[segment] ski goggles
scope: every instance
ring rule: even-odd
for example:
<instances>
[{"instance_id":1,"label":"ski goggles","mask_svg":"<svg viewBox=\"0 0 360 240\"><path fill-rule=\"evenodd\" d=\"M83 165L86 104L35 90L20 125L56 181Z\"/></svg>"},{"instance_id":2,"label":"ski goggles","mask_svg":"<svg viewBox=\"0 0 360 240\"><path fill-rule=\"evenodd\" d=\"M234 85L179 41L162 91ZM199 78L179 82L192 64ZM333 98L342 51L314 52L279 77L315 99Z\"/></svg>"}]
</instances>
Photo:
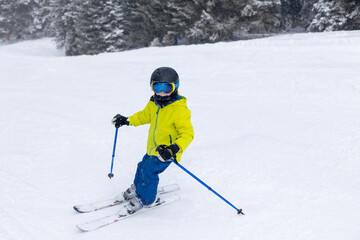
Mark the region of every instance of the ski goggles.
<instances>
[{"instance_id":1,"label":"ski goggles","mask_svg":"<svg viewBox=\"0 0 360 240\"><path fill-rule=\"evenodd\" d=\"M178 82L174 84L175 83L171 83L159 82L151 83L151 87L152 89L155 93L159 93L164 92L162 93L168 94L174 92L175 90L179 85L179 80Z\"/></svg>"}]
</instances>

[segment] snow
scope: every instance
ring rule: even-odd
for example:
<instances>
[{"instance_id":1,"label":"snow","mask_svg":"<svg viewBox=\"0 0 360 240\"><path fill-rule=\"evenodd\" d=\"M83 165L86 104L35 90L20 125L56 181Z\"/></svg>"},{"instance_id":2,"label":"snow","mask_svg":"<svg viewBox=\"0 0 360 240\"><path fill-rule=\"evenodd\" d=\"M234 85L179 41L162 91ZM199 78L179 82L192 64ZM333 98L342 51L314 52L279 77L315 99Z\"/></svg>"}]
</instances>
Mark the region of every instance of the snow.
<instances>
[{"instance_id":1,"label":"snow","mask_svg":"<svg viewBox=\"0 0 360 240\"><path fill-rule=\"evenodd\" d=\"M118 53L110 53L93 56L65 57L62 50L57 50L51 38L0 46L0 190L0 239L12 240L75 239L216 239L265 239L318 240L359 239L360 235L360 76L360 31L286 35L254 40L212 44L159 48L155 47ZM87 214L78 214L72 209L73 205L114 196L131 184L137 164L145 152L148 126L120 128L119 132L113 178L108 179L115 131L109 120L118 113L128 116L142 109L152 93L149 87L149 79L153 70L160 66L173 66L181 77L180 93L187 97L195 132L195 139L183 155L182 164L236 206L244 210L245 216L237 215L235 211L175 165L161 175L161 184L177 183L181 185L181 201L138 215L94 232L82 233L75 228L76 224L108 215L117 211L118 207Z\"/></svg>"}]
</instances>

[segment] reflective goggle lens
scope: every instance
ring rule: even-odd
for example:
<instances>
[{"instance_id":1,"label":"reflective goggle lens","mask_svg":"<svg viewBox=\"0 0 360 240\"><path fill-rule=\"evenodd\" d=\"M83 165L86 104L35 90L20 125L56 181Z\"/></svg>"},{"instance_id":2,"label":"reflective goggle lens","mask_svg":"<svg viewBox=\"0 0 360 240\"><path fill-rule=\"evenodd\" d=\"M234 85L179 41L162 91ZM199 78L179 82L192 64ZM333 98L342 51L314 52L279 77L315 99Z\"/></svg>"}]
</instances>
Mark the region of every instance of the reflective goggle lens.
<instances>
[{"instance_id":1,"label":"reflective goggle lens","mask_svg":"<svg viewBox=\"0 0 360 240\"><path fill-rule=\"evenodd\" d=\"M175 89L175 84L173 83L164 83L159 82L155 83L152 83L152 88L155 93L159 93L162 92L166 94L172 93Z\"/></svg>"}]
</instances>

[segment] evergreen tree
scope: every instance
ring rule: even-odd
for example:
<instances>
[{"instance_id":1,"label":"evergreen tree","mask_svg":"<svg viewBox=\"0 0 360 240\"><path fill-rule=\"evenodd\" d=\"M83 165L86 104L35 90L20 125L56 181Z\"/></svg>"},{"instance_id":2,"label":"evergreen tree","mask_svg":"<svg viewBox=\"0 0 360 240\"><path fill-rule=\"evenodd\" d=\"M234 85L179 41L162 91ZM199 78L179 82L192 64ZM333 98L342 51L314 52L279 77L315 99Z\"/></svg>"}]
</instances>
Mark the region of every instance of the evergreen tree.
<instances>
[{"instance_id":1,"label":"evergreen tree","mask_svg":"<svg viewBox=\"0 0 360 240\"><path fill-rule=\"evenodd\" d=\"M223 2L216 0L207 1L203 0L199 0L200 12L196 12L195 14L198 15L197 20L187 31L187 37L191 43L214 42L225 40L230 40L234 38L234 34L239 28L239 23L241 16L240 7L236 6L236 1L223 1Z\"/></svg>"},{"instance_id":2,"label":"evergreen tree","mask_svg":"<svg viewBox=\"0 0 360 240\"><path fill-rule=\"evenodd\" d=\"M103 40L106 47L105 51L110 52L118 51L125 49L124 31L123 22L124 15L123 8L122 4L123 0L108 0L105 4L103 17L102 23L100 23L104 25L104 32L102 32L101 40Z\"/></svg>"},{"instance_id":3,"label":"evergreen tree","mask_svg":"<svg viewBox=\"0 0 360 240\"><path fill-rule=\"evenodd\" d=\"M308 28L309 31L326 31L349 30L353 30L360 29L360 2L355 0L342 0L336 1L324 0L320 0L314 5L313 9L316 14L309 27Z\"/></svg>"},{"instance_id":4,"label":"evergreen tree","mask_svg":"<svg viewBox=\"0 0 360 240\"><path fill-rule=\"evenodd\" d=\"M75 22L76 37L74 43L78 49L79 54L96 54L101 52L105 52L106 48L103 41L101 41L100 36L104 31L104 29L100 21L102 17L104 5L105 0L85 0L83 1L79 0L77 7L77 18Z\"/></svg>"},{"instance_id":5,"label":"evergreen tree","mask_svg":"<svg viewBox=\"0 0 360 240\"><path fill-rule=\"evenodd\" d=\"M316 2L318 2L318 0L300 0L301 8L299 15L300 16L296 18L297 24L296 26L304 31L308 28L315 16L316 15L314 11L313 12L313 7Z\"/></svg>"},{"instance_id":6,"label":"evergreen tree","mask_svg":"<svg viewBox=\"0 0 360 240\"><path fill-rule=\"evenodd\" d=\"M197 1L189 0L184 0L182 1L176 0L165 1L166 5L164 7L164 12L166 15L166 22L165 26L166 28L166 32L161 41L162 45L165 46L181 44L188 44L189 40L186 35L186 32L193 23L200 18L199 4Z\"/></svg>"},{"instance_id":7,"label":"evergreen tree","mask_svg":"<svg viewBox=\"0 0 360 240\"><path fill-rule=\"evenodd\" d=\"M51 0L36 0L38 4L37 3L37 7L33 9L33 14L32 12L33 18L33 23L32 25L34 29L38 32L40 37L45 36L45 37L54 36L54 33L51 28L51 24L53 20L53 16L51 6L50 7Z\"/></svg>"},{"instance_id":8,"label":"evergreen tree","mask_svg":"<svg viewBox=\"0 0 360 240\"><path fill-rule=\"evenodd\" d=\"M251 0L247 0L247 4L242 10L242 19L245 26L244 29L246 31L250 34L259 34L276 33L281 31L281 4L280 0L269 0L265 1Z\"/></svg>"},{"instance_id":9,"label":"evergreen tree","mask_svg":"<svg viewBox=\"0 0 360 240\"><path fill-rule=\"evenodd\" d=\"M65 47L66 55L95 54L151 46L163 46L236 40L255 36L288 31L295 28L312 31L356 30L360 28L360 2L356 0L341 0L337 1L325 0L174 0L32 0L0 0L0 38L10 35L12 39L23 39L36 38L44 36L55 36L59 47Z\"/></svg>"},{"instance_id":10,"label":"evergreen tree","mask_svg":"<svg viewBox=\"0 0 360 240\"><path fill-rule=\"evenodd\" d=\"M347 20L345 24L344 25L343 30L359 30L360 28L360 1L358 0L345 0L345 8Z\"/></svg>"},{"instance_id":11,"label":"evergreen tree","mask_svg":"<svg viewBox=\"0 0 360 240\"><path fill-rule=\"evenodd\" d=\"M162 37L166 34L166 30L164 27L164 11L162 7L162 3L166 1L158 0L124 0L123 10L124 12L124 25L125 37L128 49L143 47L146 47L157 38L160 44Z\"/></svg>"},{"instance_id":12,"label":"evergreen tree","mask_svg":"<svg viewBox=\"0 0 360 240\"><path fill-rule=\"evenodd\" d=\"M135 48L149 46L162 46L175 45L181 43L188 43L185 32L196 16L194 15L194 11L196 11L196 2L189 0L172 0L168 1L162 0L126 0L124 6L124 20L125 36L128 48Z\"/></svg>"},{"instance_id":13,"label":"evergreen tree","mask_svg":"<svg viewBox=\"0 0 360 240\"><path fill-rule=\"evenodd\" d=\"M4 39L4 38L9 36L10 33L11 35L11 15L10 15L12 8L12 0L0 0L0 39Z\"/></svg>"},{"instance_id":14,"label":"evergreen tree","mask_svg":"<svg viewBox=\"0 0 360 240\"><path fill-rule=\"evenodd\" d=\"M0 30L2 35L7 35L11 38L20 40L34 38L39 29L33 25L34 21L33 9L39 8L38 1L34 0L0 0Z\"/></svg>"},{"instance_id":15,"label":"evergreen tree","mask_svg":"<svg viewBox=\"0 0 360 240\"><path fill-rule=\"evenodd\" d=\"M103 52L117 51L125 49L125 44L123 35L124 33L122 26L123 17L122 6L122 0L72 0L53 0L51 5L54 13L54 20L52 26L54 30L58 47L65 47L66 55L97 54Z\"/></svg>"},{"instance_id":16,"label":"evergreen tree","mask_svg":"<svg viewBox=\"0 0 360 240\"><path fill-rule=\"evenodd\" d=\"M54 33L57 45L59 48L64 47L66 55L78 55L79 53L76 43L75 39L77 38L77 33L75 27L75 23L78 17L77 10L77 0L51 0L50 5L51 10L52 8L52 18L53 20L51 24L51 28Z\"/></svg>"},{"instance_id":17,"label":"evergreen tree","mask_svg":"<svg viewBox=\"0 0 360 240\"><path fill-rule=\"evenodd\" d=\"M340 29L346 22L346 13L344 7L344 3L342 0L338 1L320 0L314 5L313 10L317 13L315 17L309 26L308 30L313 31L332 31Z\"/></svg>"},{"instance_id":18,"label":"evergreen tree","mask_svg":"<svg viewBox=\"0 0 360 240\"><path fill-rule=\"evenodd\" d=\"M79 3L77 12L78 16L75 26L77 33L77 37L75 42L81 54L97 54L103 52L124 50L124 42L122 22L123 16L121 0L89 0L87 1L83 1Z\"/></svg>"},{"instance_id":19,"label":"evergreen tree","mask_svg":"<svg viewBox=\"0 0 360 240\"><path fill-rule=\"evenodd\" d=\"M300 12L302 8L301 0L281 0L281 8L282 22L283 28L284 30L288 30L294 28L299 25L298 20L300 16Z\"/></svg>"}]
</instances>

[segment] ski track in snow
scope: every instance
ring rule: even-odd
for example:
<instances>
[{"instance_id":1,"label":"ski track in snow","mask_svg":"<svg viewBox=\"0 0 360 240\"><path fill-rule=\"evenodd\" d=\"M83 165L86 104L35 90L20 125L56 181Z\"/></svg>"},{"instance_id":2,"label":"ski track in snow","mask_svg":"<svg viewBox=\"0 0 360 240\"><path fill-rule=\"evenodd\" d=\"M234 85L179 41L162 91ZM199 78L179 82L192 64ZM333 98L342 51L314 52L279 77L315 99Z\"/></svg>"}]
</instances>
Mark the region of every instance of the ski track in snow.
<instances>
[{"instance_id":1,"label":"ski track in snow","mask_svg":"<svg viewBox=\"0 0 360 240\"><path fill-rule=\"evenodd\" d=\"M91 56L65 57L62 50L57 50L51 38L0 46L0 191L0 239L12 240L75 239L207 239L266 239L317 240L360 239L360 162L360 31L344 32L293 34L261 39L223 43L159 48L150 48ZM236 206L244 210L245 216L238 216L235 211L177 167L172 165L161 177L161 184L179 183L181 200L171 205L141 214L96 231L83 234L74 225L114 213L120 208L116 207L88 214L78 214L71 209L73 205L111 197L128 187L133 179L137 163L145 154L148 126L120 128L118 137L113 179L106 178L110 168L114 129L109 120L118 113L128 116L143 108L152 94L148 86L151 72L159 66L171 66L177 70L181 78L180 93L187 97L195 132L195 139L183 155L182 164Z\"/></svg>"}]
</instances>

